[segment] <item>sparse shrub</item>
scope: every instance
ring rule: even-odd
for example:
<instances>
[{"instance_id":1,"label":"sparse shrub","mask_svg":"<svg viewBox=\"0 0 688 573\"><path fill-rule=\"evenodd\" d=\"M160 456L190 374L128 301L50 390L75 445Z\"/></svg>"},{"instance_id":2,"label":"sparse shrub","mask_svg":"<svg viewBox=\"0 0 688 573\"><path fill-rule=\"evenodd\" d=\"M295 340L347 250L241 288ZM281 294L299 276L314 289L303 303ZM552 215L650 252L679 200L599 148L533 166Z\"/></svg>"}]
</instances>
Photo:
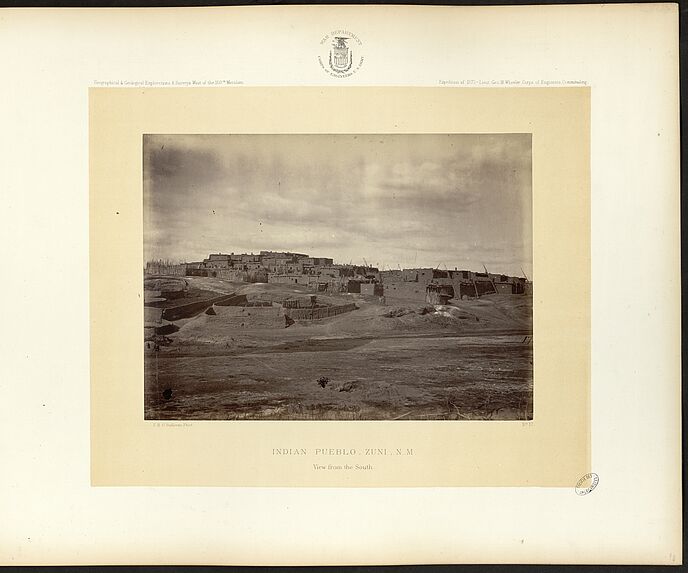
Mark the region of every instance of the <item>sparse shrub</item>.
<instances>
[{"instance_id":1,"label":"sparse shrub","mask_svg":"<svg viewBox=\"0 0 688 573\"><path fill-rule=\"evenodd\" d=\"M339 392L350 392L354 390L357 386L357 382L355 381L349 381L339 386L338 389Z\"/></svg>"},{"instance_id":2,"label":"sparse shrub","mask_svg":"<svg viewBox=\"0 0 688 573\"><path fill-rule=\"evenodd\" d=\"M331 380L327 377L322 377L318 379L318 384L321 388L325 388L327 386L330 381Z\"/></svg>"}]
</instances>

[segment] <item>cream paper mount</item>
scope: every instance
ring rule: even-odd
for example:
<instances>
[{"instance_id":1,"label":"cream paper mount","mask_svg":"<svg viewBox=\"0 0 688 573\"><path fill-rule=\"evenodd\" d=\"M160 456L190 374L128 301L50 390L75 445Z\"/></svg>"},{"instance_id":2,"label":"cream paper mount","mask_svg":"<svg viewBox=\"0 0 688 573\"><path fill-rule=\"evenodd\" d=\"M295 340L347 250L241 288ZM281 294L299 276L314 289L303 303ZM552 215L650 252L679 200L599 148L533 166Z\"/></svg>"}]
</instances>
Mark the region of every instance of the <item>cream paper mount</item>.
<instances>
[{"instance_id":1,"label":"cream paper mount","mask_svg":"<svg viewBox=\"0 0 688 573\"><path fill-rule=\"evenodd\" d=\"M238 88L90 88L90 101L91 483L97 486L334 486L359 487L504 486L574 487L590 468L590 88L504 88L242 87ZM532 421L195 421L163 422L143 420L143 284L142 142L144 134L304 134L378 133L393 134L495 133L532 133L534 308L534 417ZM381 448L404 452L397 456L375 455ZM350 471L321 471L317 466L350 467ZM355 466L372 466L368 471L355 471Z\"/></svg>"}]
</instances>

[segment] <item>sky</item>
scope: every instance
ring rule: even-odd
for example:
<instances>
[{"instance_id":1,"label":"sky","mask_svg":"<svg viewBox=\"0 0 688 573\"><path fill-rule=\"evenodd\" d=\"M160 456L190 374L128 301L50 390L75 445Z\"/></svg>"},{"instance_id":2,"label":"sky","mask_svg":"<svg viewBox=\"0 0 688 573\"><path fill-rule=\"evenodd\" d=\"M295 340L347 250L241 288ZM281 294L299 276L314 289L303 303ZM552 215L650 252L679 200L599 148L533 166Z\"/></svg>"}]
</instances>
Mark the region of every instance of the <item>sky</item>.
<instances>
[{"instance_id":1,"label":"sky","mask_svg":"<svg viewBox=\"0 0 688 573\"><path fill-rule=\"evenodd\" d=\"M532 169L531 134L418 134L160 135L144 135L143 155L144 227L144 253L147 261L158 258L189 262L201 260L211 253L257 253L261 250L288 251L333 258L337 263L369 264L386 269L421 267L479 270L485 265L490 272L532 276Z\"/></svg>"}]
</instances>

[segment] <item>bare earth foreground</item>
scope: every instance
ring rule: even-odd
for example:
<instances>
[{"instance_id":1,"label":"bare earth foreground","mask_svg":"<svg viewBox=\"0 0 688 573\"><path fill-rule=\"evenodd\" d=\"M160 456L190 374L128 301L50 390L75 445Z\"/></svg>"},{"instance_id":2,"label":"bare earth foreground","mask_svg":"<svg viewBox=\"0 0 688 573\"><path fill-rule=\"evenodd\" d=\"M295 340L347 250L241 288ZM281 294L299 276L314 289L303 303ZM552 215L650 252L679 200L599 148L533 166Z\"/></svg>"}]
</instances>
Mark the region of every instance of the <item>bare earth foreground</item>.
<instances>
[{"instance_id":1,"label":"bare earth foreground","mask_svg":"<svg viewBox=\"0 0 688 573\"><path fill-rule=\"evenodd\" d=\"M358 310L322 320L297 322L287 328L240 328L229 326L221 317L204 314L175 322L181 329L170 335L171 344L145 354L145 419L178 420L264 419L269 420L344 420L533 419L532 297L528 295L487 295L477 300L458 300L447 306L430 306L420 302L387 299L385 307L358 295L318 295L318 299L338 304L355 301ZM246 294L250 300L307 294L304 287L288 285L231 283L222 279L191 278L193 287L217 292Z\"/></svg>"}]
</instances>

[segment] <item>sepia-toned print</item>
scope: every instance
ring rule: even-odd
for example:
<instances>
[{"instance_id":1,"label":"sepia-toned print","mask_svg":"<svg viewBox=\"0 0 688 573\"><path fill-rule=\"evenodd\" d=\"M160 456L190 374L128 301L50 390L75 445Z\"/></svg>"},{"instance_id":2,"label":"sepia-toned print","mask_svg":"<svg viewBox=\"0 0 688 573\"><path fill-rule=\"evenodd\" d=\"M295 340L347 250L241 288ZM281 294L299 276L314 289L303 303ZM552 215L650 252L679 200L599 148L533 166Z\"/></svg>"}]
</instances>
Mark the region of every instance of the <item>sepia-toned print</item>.
<instances>
[{"instance_id":1,"label":"sepia-toned print","mask_svg":"<svg viewBox=\"0 0 688 573\"><path fill-rule=\"evenodd\" d=\"M454 423L466 420L533 420L532 259L532 155L531 134L147 135L143 138L145 419L153 420L441 420Z\"/></svg>"}]
</instances>

